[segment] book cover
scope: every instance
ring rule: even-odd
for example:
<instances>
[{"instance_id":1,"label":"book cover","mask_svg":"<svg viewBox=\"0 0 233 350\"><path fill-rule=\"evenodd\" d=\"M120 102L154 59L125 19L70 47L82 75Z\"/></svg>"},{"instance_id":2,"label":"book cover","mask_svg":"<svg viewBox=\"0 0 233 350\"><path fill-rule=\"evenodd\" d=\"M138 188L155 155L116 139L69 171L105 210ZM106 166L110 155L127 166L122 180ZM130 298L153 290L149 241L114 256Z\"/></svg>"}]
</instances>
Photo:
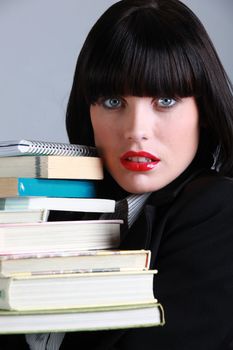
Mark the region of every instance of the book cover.
<instances>
[{"instance_id":1,"label":"book cover","mask_svg":"<svg viewBox=\"0 0 233 350\"><path fill-rule=\"evenodd\" d=\"M48 210L61 211L86 212L91 212L110 213L115 211L115 201L110 199L88 198L70 198L48 197L26 197L18 197L0 198L0 210L35 210L43 208Z\"/></svg>"},{"instance_id":2,"label":"book cover","mask_svg":"<svg viewBox=\"0 0 233 350\"><path fill-rule=\"evenodd\" d=\"M161 304L155 301L150 303L121 305L117 306L89 308L84 308L60 310L56 310L28 311L21 312L13 311L0 311L0 334L23 334L36 333L59 332L67 332L93 330L102 330L119 329L143 327L161 326L165 324L164 312Z\"/></svg>"},{"instance_id":3,"label":"book cover","mask_svg":"<svg viewBox=\"0 0 233 350\"><path fill-rule=\"evenodd\" d=\"M0 178L0 197L3 198L5 197L30 196L62 197L75 198L79 197L92 198L96 197L96 186L95 181L89 180L79 180L49 179L27 178L18 178L11 177L7 178Z\"/></svg>"},{"instance_id":4,"label":"book cover","mask_svg":"<svg viewBox=\"0 0 233 350\"><path fill-rule=\"evenodd\" d=\"M0 141L0 157L6 156L10 156L33 155L47 155L72 156L97 156L97 151L95 147L90 146L73 144L41 141L29 140L21 139L23 140L5 141Z\"/></svg>"},{"instance_id":5,"label":"book cover","mask_svg":"<svg viewBox=\"0 0 233 350\"><path fill-rule=\"evenodd\" d=\"M42 253L15 254L1 255L0 258L0 276L11 276L19 274L27 274L31 275L46 274L72 273L97 272L135 270L148 270L149 267L151 254L149 250L95 250L93 251L52 252Z\"/></svg>"},{"instance_id":6,"label":"book cover","mask_svg":"<svg viewBox=\"0 0 233 350\"><path fill-rule=\"evenodd\" d=\"M46 156L22 156L4 157L0 157L0 177L24 177L35 178L74 179L97 180L103 179L103 171L102 160L98 157L89 157L81 156L77 157L71 156L61 156L50 155Z\"/></svg>"},{"instance_id":7,"label":"book cover","mask_svg":"<svg viewBox=\"0 0 233 350\"><path fill-rule=\"evenodd\" d=\"M0 309L13 310L30 310L63 309L69 308L106 306L133 303L154 302L155 299L153 291L153 278L157 270L147 270L143 271L105 272L69 274L46 275L28 276L0 277Z\"/></svg>"},{"instance_id":8,"label":"book cover","mask_svg":"<svg viewBox=\"0 0 233 350\"><path fill-rule=\"evenodd\" d=\"M71 251L95 249L111 249L118 248L120 241L120 225L124 222L121 220L82 220L78 221L60 221L52 222L30 223L6 224L0 224L0 253L1 255L22 253L43 252L55 250L58 251Z\"/></svg>"}]
</instances>

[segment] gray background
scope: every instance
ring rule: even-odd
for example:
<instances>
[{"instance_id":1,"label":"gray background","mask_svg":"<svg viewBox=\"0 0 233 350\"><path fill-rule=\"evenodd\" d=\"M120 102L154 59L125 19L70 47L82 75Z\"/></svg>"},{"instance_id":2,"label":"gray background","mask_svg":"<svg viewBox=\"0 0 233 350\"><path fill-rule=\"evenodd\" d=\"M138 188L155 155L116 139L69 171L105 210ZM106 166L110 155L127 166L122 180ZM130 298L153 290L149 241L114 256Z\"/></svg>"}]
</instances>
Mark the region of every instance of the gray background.
<instances>
[{"instance_id":1,"label":"gray background","mask_svg":"<svg viewBox=\"0 0 233 350\"><path fill-rule=\"evenodd\" d=\"M1 120L0 135L0 140L11 140L23 138L38 140L66 142L67 138L65 128L65 112L77 56L84 40L91 27L104 10L116 1L108 0L0 0L0 116ZM233 30L233 0L183 0L201 19L214 43L229 76L233 81L233 42L232 38Z\"/></svg>"}]
</instances>

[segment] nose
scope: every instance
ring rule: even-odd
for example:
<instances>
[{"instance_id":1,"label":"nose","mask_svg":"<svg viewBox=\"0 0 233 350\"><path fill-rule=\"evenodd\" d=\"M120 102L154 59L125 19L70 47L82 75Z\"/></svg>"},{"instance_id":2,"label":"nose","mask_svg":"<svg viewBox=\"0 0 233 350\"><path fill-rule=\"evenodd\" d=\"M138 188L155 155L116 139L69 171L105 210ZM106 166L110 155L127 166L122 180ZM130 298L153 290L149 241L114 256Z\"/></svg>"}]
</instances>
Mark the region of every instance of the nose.
<instances>
[{"instance_id":1,"label":"nose","mask_svg":"<svg viewBox=\"0 0 233 350\"><path fill-rule=\"evenodd\" d=\"M147 107L143 104L136 104L136 105L130 108L127 114L124 119L125 124L124 131L124 135L125 139L136 142L148 140L150 138L152 131L152 126L150 120L150 115L151 111L149 111Z\"/></svg>"}]
</instances>

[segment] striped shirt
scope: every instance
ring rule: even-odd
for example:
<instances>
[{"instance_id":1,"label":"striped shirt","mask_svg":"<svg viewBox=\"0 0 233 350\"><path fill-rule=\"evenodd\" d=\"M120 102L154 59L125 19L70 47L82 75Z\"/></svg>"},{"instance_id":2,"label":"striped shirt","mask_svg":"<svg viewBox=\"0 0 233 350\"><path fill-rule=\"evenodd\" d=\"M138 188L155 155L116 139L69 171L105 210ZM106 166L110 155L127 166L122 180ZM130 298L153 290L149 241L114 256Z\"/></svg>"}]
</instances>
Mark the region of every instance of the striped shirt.
<instances>
[{"instance_id":1,"label":"striped shirt","mask_svg":"<svg viewBox=\"0 0 233 350\"><path fill-rule=\"evenodd\" d=\"M124 219L124 225L122 225L122 230L121 234L124 235L131 227L136 220L140 214L143 207L147 199L151 193L146 193L139 195L133 194L120 201L116 202L116 208L114 213L105 213L100 216L100 219ZM29 334L25 335L28 344L31 350L59 350L61 344L66 333L44 333L42 334Z\"/></svg>"}]
</instances>

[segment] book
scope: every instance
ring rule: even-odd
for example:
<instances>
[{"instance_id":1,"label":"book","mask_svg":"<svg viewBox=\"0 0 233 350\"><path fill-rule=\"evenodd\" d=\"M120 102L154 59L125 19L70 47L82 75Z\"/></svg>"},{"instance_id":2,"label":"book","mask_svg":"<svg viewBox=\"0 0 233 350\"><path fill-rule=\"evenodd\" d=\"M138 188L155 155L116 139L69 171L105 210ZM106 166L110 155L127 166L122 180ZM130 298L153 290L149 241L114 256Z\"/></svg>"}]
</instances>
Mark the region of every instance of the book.
<instances>
[{"instance_id":1,"label":"book","mask_svg":"<svg viewBox=\"0 0 233 350\"><path fill-rule=\"evenodd\" d=\"M34 223L2 224L0 224L0 255L23 253L47 252L52 250L60 251L71 250L69 251L96 249L103 249L118 248L120 240L120 224L124 221L120 220L81 220L79 221L61 221Z\"/></svg>"},{"instance_id":2,"label":"book","mask_svg":"<svg viewBox=\"0 0 233 350\"><path fill-rule=\"evenodd\" d=\"M47 197L10 197L8 198L0 198L0 210L35 210L43 208L45 209L57 211L96 212L103 212L105 213L114 212L115 208L115 201L110 199L92 198L69 198Z\"/></svg>"},{"instance_id":3,"label":"book","mask_svg":"<svg viewBox=\"0 0 233 350\"><path fill-rule=\"evenodd\" d=\"M36 222L40 222L47 221L49 213L49 211L44 209L35 209L33 210L3 210L5 211L0 210L0 224L11 223L23 223Z\"/></svg>"},{"instance_id":4,"label":"book","mask_svg":"<svg viewBox=\"0 0 233 350\"><path fill-rule=\"evenodd\" d=\"M2 198L6 197L27 196L35 196L58 197L79 197L92 198L96 196L96 188L95 181L87 180L70 180L60 179L24 178L10 177L8 178L0 178L0 197Z\"/></svg>"},{"instance_id":5,"label":"book","mask_svg":"<svg viewBox=\"0 0 233 350\"><path fill-rule=\"evenodd\" d=\"M22 156L0 157L0 177L19 177L59 179L74 179L97 180L103 179L103 168L101 158L97 157L89 157L81 156L77 157L71 156L61 156L49 155L47 156Z\"/></svg>"},{"instance_id":6,"label":"book","mask_svg":"<svg viewBox=\"0 0 233 350\"><path fill-rule=\"evenodd\" d=\"M26 276L0 277L0 309L11 310L28 310L65 309L69 308L107 306L132 303L154 302L155 298L153 292L153 278L157 270L147 270L143 271L107 272L82 273L72 274L56 274L48 275Z\"/></svg>"},{"instance_id":7,"label":"book","mask_svg":"<svg viewBox=\"0 0 233 350\"><path fill-rule=\"evenodd\" d=\"M26 311L21 312L15 311L0 311L0 334L23 334L36 333L59 332L67 332L93 330L103 330L144 327L148 327L164 325L165 321L163 307L155 301L150 303L121 305L108 307L85 308L60 310Z\"/></svg>"},{"instance_id":8,"label":"book","mask_svg":"<svg viewBox=\"0 0 233 350\"><path fill-rule=\"evenodd\" d=\"M15 254L1 255L0 258L0 276L11 276L19 274L26 274L30 275L45 274L74 273L93 272L97 272L133 270L148 270L150 262L151 254L149 250L96 250L92 251L52 252L42 253Z\"/></svg>"},{"instance_id":9,"label":"book","mask_svg":"<svg viewBox=\"0 0 233 350\"><path fill-rule=\"evenodd\" d=\"M7 156L34 155L48 155L69 156L97 156L97 151L95 147L74 144L64 143L51 142L41 141L29 140L21 139L23 140L7 141L0 141L0 157Z\"/></svg>"}]
</instances>

